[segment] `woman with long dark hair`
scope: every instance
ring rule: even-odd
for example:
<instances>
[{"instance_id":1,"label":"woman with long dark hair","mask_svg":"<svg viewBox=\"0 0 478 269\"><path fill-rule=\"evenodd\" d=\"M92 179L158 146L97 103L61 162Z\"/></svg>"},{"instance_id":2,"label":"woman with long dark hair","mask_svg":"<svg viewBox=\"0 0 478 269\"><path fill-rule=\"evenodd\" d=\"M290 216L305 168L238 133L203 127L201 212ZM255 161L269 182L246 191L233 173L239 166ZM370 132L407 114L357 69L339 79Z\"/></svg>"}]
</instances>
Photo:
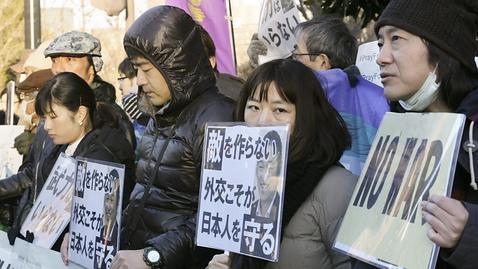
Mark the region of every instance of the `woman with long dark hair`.
<instances>
[{"instance_id":1,"label":"woman with long dark hair","mask_svg":"<svg viewBox=\"0 0 478 269\"><path fill-rule=\"evenodd\" d=\"M36 156L32 156L36 163L34 171L24 171L19 175L15 175L0 182L0 198L8 197L19 193L24 190L14 222L9 234L11 241L17 236L24 220L28 214L50 173L57 158L63 152L69 156L75 157L79 156L99 160L125 164L125 191L130 188L134 167L134 151L118 128L118 119L107 104L97 103L93 92L86 82L76 74L67 72L58 74L48 81L39 92L35 101L35 111L44 121L43 127L53 143L50 148L44 143L40 145L34 141L32 146L37 147ZM58 251L62 236L52 248Z\"/></svg>"},{"instance_id":2,"label":"woman with long dark hair","mask_svg":"<svg viewBox=\"0 0 478 269\"><path fill-rule=\"evenodd\" d=\"M278 263L269 263L265 261L237 254L225 255L216 255L207 268L351 268L350 258L333 250L332 246L341 220L345 212L356 183L356 177L342 167L338 162L344 150L350 147L350 137L344 121L329 103L318 80L310 69L295 60L274 60L258 67L246 81L236 108L236 119L248 123L289 123L291 128L290 143L289 147L282 222L282 238Z\"/></svg>"}]
</instances>

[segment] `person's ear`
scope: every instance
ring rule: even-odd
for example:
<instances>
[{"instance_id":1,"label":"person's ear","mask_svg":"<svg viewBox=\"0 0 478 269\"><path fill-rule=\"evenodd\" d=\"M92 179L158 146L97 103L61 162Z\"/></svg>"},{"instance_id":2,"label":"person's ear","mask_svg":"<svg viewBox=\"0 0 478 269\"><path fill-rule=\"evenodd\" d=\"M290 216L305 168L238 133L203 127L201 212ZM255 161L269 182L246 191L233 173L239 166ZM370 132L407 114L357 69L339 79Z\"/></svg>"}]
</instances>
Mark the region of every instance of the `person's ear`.
<instances>
[{"instance_id":1,"label":"person's ear","mask_svg":"<svg viewBox=\"0 0 478 269\"><path fill-rule=\"evenodd\" d=\"M211 65L214 70L215 66L216 68L217 60L215 56L210 56L209 59Z\"/></svg>"},{"instance_id":2,"label":"person's ear","mask_svg":"<svg viewBox=\"0 0 478 269\"><path fill-rule=\"evenodd\" d=\"M95 76L95 72L94 67L93 65L90 65L87 73L87 80L86 82L91 86L93 82Z\"/></svg>"},{"instance_id":3,"label":"person's ear","mask_svg":"<svg viewBox=\"0 0 478 269\"><path fill-rule=\"evenodd\" d=\"M326 70L331 69L331 67L330 60L328 56L324 54L320 54L317 58L320 62L320 67L322 70Z\"/></svg>"},{"instance_id":4,"label":"person's ear","mask_svg":"<svg viewBox=\"0 0 478 269\"><path fill-rule=\"evenodd\" d=\"M75 119L77 123L81 126L85 123L88 116L88 108L84 106L80 106L75 116Z\"/></svg>"},{"instance_id":5,"label":"person's ear","mask_svg":"<svg viewBox=\"0 0 478 269\"><path fill-rule=\"evenodd\" d=\"M323 53L313 57L315 57L315 59L310 61L310 66L313 70L318 71L331 69L330 60L327 55L325 55Z\"/></svg>"}]
</instances>

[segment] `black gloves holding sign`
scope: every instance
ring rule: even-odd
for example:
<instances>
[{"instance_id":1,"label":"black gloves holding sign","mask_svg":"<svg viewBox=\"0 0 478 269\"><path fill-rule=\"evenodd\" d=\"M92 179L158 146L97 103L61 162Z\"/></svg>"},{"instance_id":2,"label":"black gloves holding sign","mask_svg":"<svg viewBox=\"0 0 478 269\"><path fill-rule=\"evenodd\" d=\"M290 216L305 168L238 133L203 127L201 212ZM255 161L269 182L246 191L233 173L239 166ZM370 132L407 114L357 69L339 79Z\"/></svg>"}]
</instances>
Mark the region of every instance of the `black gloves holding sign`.
<instances>
[{"instance_id":1,"label":"black gloves holding sign","mask_svg":"<svg viewBox=\"0 0 478 269\"><path fill-rule=\"evenodd\" d=\"M28 231L26 231L26 236L23 236L20 232L20 227L13 227L9 229L7 233L10 245L14 245L14 243L17 237L28 242L32 243L34 239L34 235L32 232Z\"/></svg>"}]
</instances>

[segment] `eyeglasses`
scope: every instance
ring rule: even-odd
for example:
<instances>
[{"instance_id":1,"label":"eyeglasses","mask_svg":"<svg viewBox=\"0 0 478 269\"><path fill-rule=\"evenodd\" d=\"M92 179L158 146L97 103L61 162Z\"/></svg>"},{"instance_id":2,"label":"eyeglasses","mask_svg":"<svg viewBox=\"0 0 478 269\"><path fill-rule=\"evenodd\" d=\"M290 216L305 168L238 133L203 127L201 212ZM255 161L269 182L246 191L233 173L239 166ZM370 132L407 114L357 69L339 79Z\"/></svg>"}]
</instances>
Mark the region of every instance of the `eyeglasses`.
<instances>
[{"instance_id":1,"label":"eyeglasses","mask_svg":"<svg viewBox=\"0 0 478 269\"><path fill-rule=\"evenodd\" d=\"M297 60L301 57L299 56L318 56L324 53L297 53L293 52L292 55L292 59Z\"/></svg>"}]
</instances>

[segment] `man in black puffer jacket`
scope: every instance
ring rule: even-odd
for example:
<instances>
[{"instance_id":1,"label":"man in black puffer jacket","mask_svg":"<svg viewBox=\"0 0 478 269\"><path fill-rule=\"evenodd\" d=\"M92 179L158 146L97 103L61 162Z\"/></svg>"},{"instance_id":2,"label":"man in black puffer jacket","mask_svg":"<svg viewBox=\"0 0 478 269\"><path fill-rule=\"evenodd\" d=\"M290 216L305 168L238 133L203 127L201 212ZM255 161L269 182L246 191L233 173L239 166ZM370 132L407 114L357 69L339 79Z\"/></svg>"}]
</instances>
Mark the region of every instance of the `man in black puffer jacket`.
<instances>
[{"instance_id":1,"label":"man in black puffer jacket","mask_svg":"<svg viewBox=\"0 0 478 269\"><path fill-rule=\"evenodd\" d=\"M138 69L137 79L140 109L151 116L139 147L140 158L137 165L136 184L131 195L130 203L124 214L121 241L123 250L116 255L111 268L204 268L211 257L207 250L195 246L194 242L199 190L204 127L207 122L229 121L233 119L233 102L219 93L215 85L215 76L202 45L199 26L183 11L175 7L159 6L147 11L132 24L124 38L124 46L129 58Z\"/></svg>"}]
</instances>

